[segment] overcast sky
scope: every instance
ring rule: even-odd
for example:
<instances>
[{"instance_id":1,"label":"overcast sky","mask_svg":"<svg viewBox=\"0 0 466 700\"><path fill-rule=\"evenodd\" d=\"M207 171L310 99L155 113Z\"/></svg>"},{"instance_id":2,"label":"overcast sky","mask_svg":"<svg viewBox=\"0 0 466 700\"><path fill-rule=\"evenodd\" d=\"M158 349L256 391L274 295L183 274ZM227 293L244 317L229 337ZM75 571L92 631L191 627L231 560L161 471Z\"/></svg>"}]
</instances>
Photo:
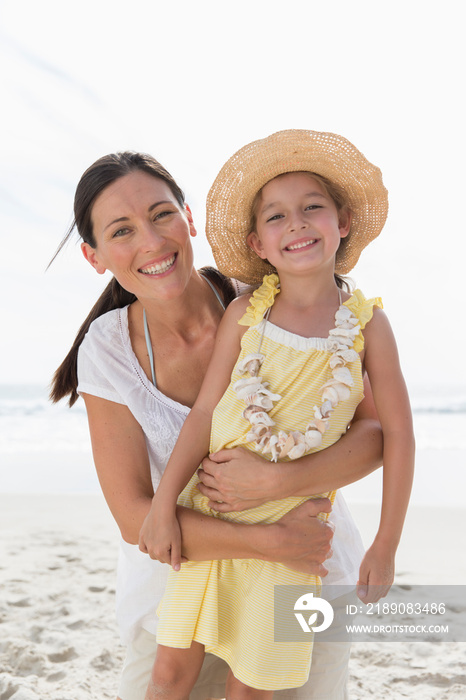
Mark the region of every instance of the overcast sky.
<instances>
[{"instance_id":1,"label":"overcast sky","mask_svg":"<svg viewBox=\"0 0 466 700\"><path fill-rule=\"evenodd\" d=\"M388 222L380 237L365 252L351 276L367 295L381 295L396 334L408 384L465 386L465 372L451 350L466 343L465 323L461 313L465 252L465 57L461 3L397 0L388 3L371 1L253 0L228 3L217 0L156 1L84 0L77 2L2 0L0 4L0 80L2 115L0 174L0 276L2 307L0 383L47 383L105 282L83 259L77 244L71 244L46 274L44 269L71 221L74 189L83 171L102 154L130 148L153 153L172 173L186 192L199 231L203 231L205 196L222 163L242 145L281 129L304 128L341 133L382 169L391 202ZM213 261L202 234L195 240L197 265Z\"/></svg>"}]
</instances>

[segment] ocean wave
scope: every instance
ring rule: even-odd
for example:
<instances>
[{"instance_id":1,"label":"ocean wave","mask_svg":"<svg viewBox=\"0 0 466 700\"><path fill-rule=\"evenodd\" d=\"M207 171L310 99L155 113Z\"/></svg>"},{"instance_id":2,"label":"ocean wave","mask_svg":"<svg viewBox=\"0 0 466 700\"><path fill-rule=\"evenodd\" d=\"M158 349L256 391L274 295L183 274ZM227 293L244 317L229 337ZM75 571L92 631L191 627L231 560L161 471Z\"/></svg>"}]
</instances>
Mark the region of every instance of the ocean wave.
<instances>
[{"instance_id":1,"label":"ocean wave","mask_svg":"<svg viewBox=\"0 0 466 700\"><path fill-rule=\"evenodd\" d=\"M0 385L0 419L5 418L13 418L28 417L40 415L50 416L51 419L62 413L77 415L86 415L84 403L80 400L70 409L65 402L54 405L49 401L47 388L37 385Z\"/></svg>"},{"instance_id":2,"label":"ocean wave","mask_svg":"<svg viewBox=\"0 0 466 700\"><path fill-rule=\"evenodd\" d=\"M413 414L436 414L434 413L443 414L459 414L466 413L466 399L454 399L450 400L439 400L438 402L413 400L411 403Z\"/></svg>"},{"instance_id":3,"label":"ocean wave","mask_svg":"<svg viewBox=\"0 0 466 700\"><path fill-rule=\"evenodd\" d=\"M70 413L77 415L86 416L85 405L76 405L71 409L65 405L61 406L53 406L47 401L4 401L0 400L0 419L16 417L14 418L37 416L39 415L52 417L61 413Z\"/></svg>"},{"instance_id":4,"label":"ocean wave","mask_svg":"<svg viewBox=\"0 0 466 700\"><path fill-rule=\"evenodd\" d=\"M53 406L47 396L47 391L44 387L33 385L0 385L0 418L6 416L29 416L52 411L57 412L62 411L85 415L85 404L80 400L70 410L65 401ZM466 413L466 392L462 391L442 394L438 391L423 395L411 397L411 407L414 414L457 414Z\"/></svg>"},{"instance_id":5,"label":"ocean wave","mask_svg":"<svg viewBox=\"0 0 466 700\"><path fill-rule=\"evenodd\" d=\"M48 452L68 451L81 452L90 450L90 440L86 413L84 403L80 400L71 409L63 402L55 406L49 402L44 391L28 392L23 389L22 395L11 393L7 397L1 391L0 408L0 452L5 453ZM413 400L413 414L417 449L466 449L466 433L464 429L466 408L466 400L465 396L445 397L436 397L429 396Z\"/></svg>"}]
</instances>

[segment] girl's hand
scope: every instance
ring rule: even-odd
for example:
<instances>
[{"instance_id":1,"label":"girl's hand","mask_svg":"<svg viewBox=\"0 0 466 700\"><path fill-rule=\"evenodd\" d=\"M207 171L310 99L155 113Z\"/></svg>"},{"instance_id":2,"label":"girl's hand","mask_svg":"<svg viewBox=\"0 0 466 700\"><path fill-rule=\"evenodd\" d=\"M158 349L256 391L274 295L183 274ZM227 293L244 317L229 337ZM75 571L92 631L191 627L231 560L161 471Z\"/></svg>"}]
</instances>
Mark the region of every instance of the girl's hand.
<instances>
[{"instance_id":1,"label":"girl's hand","mask_svg":"<svg viewBox=\"0 0 466 700\"><path fill-rule=\"evenodd\" d=\"M376 602L387 595L394 580L394 557L389 550L390 547L375 543L367 550L360 567L359 576L357 587L357 594L361 601L367 604Z\"/></svg>"},{"instance_id":2,"label":"girl's hand","mask_svg":"<svg viewBox=\"0 0 466 700\"><path fill-rule=\"evenodd\" d=\"M277 482L278 472L277 465L244 448L235 448L222 450L205 458L202 462L202 468L197 471L201 482L198 487L202 494L210 499L209 506L214 510L221 512L241 511L258 506L281 497L275 486Z\"/></svg>"},{"instance_id":3,"label":"girl's hand","mask_svg":"<svg viewBox=\"0 0 466 700\"><path fill-rule=\"evenodd\" d=\"M178 521L174 512L168 515L161 513L155 508L153 503L150 511L145 520L141 529L139 539L139 548L143 553L148 553L151 558L171 565L175 571L179 571L181 561L186 561L186 558L181 556L181 533Z\"/></svg>"}]
</instances>

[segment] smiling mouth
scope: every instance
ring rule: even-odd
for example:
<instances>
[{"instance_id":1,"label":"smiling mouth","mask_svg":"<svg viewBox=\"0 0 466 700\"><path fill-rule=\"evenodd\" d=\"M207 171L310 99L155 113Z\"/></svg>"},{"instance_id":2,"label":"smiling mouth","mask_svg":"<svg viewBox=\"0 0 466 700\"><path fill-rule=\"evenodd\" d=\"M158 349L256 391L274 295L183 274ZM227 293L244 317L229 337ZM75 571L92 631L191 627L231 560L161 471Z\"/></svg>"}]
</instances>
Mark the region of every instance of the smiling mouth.
<instances>
[{"instance_id":1,"label":"smiling mouth","mask_svg":"<svg viewBox=\"0 0 466 700\"><path fill-rule=\"evenodd\" d=\"M292 251L307 247L317 242L317 239L310 239L310 240L292 245L286 247L285 250Z\"/></svg>"},{"instance_id":2,"label":"smiling mouth","mask_svg":"<svg viewBox=\"0 0 466 700\"><path fill-rule=\"evenodd\" d=\"M146 275L158 275L163 273L167 271L174 265L177 255L175 254L160 263L156 263L147 267L139 269L139 272Z\"/></svg>"}]
</instances>

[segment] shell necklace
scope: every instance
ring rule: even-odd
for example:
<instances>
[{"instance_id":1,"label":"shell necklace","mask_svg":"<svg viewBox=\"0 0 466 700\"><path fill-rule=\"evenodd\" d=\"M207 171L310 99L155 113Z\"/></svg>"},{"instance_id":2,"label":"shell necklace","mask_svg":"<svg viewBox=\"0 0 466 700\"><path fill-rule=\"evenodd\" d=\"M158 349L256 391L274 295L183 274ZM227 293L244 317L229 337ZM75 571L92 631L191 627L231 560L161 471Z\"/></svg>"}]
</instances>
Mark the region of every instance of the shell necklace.
<instances>
[{"instance_id":1,"label":"shell necklace","mask_svg":"<svg viewBox=\"0 0 466 700\"><path fill-rule=\"evenodd\" d=\"M341 302L341 293L339 289L339 307L335 315L335 328L330 331L327 340L327 349L332 353L329 362L333 378L321 387L322 403L318 406L314 406L314 418L307 424L304 433L296 430L288 432L281 430L276 434L273 430L274 422L268 413L282 397L268 390L269 382L263 381L259 374L260 368L266 357L260 353L265 328L271 308L270 306L264 316L262 333L257 353L248 354L237 366L236 371L242 375L250 374L238 381L232 386L238 397L247 405L242 415L251 425L251 429L247 435L247 442L254 442L264 455L270 454L273 462L286 457L296 460L306 452L321 445L324 434L328 427L331 415L338 403L349 398L354 381L346 364L355 361L359 355L353 348L354 341L360 330L359 322L350 309Z\"/></svg>"}]
</instances>

